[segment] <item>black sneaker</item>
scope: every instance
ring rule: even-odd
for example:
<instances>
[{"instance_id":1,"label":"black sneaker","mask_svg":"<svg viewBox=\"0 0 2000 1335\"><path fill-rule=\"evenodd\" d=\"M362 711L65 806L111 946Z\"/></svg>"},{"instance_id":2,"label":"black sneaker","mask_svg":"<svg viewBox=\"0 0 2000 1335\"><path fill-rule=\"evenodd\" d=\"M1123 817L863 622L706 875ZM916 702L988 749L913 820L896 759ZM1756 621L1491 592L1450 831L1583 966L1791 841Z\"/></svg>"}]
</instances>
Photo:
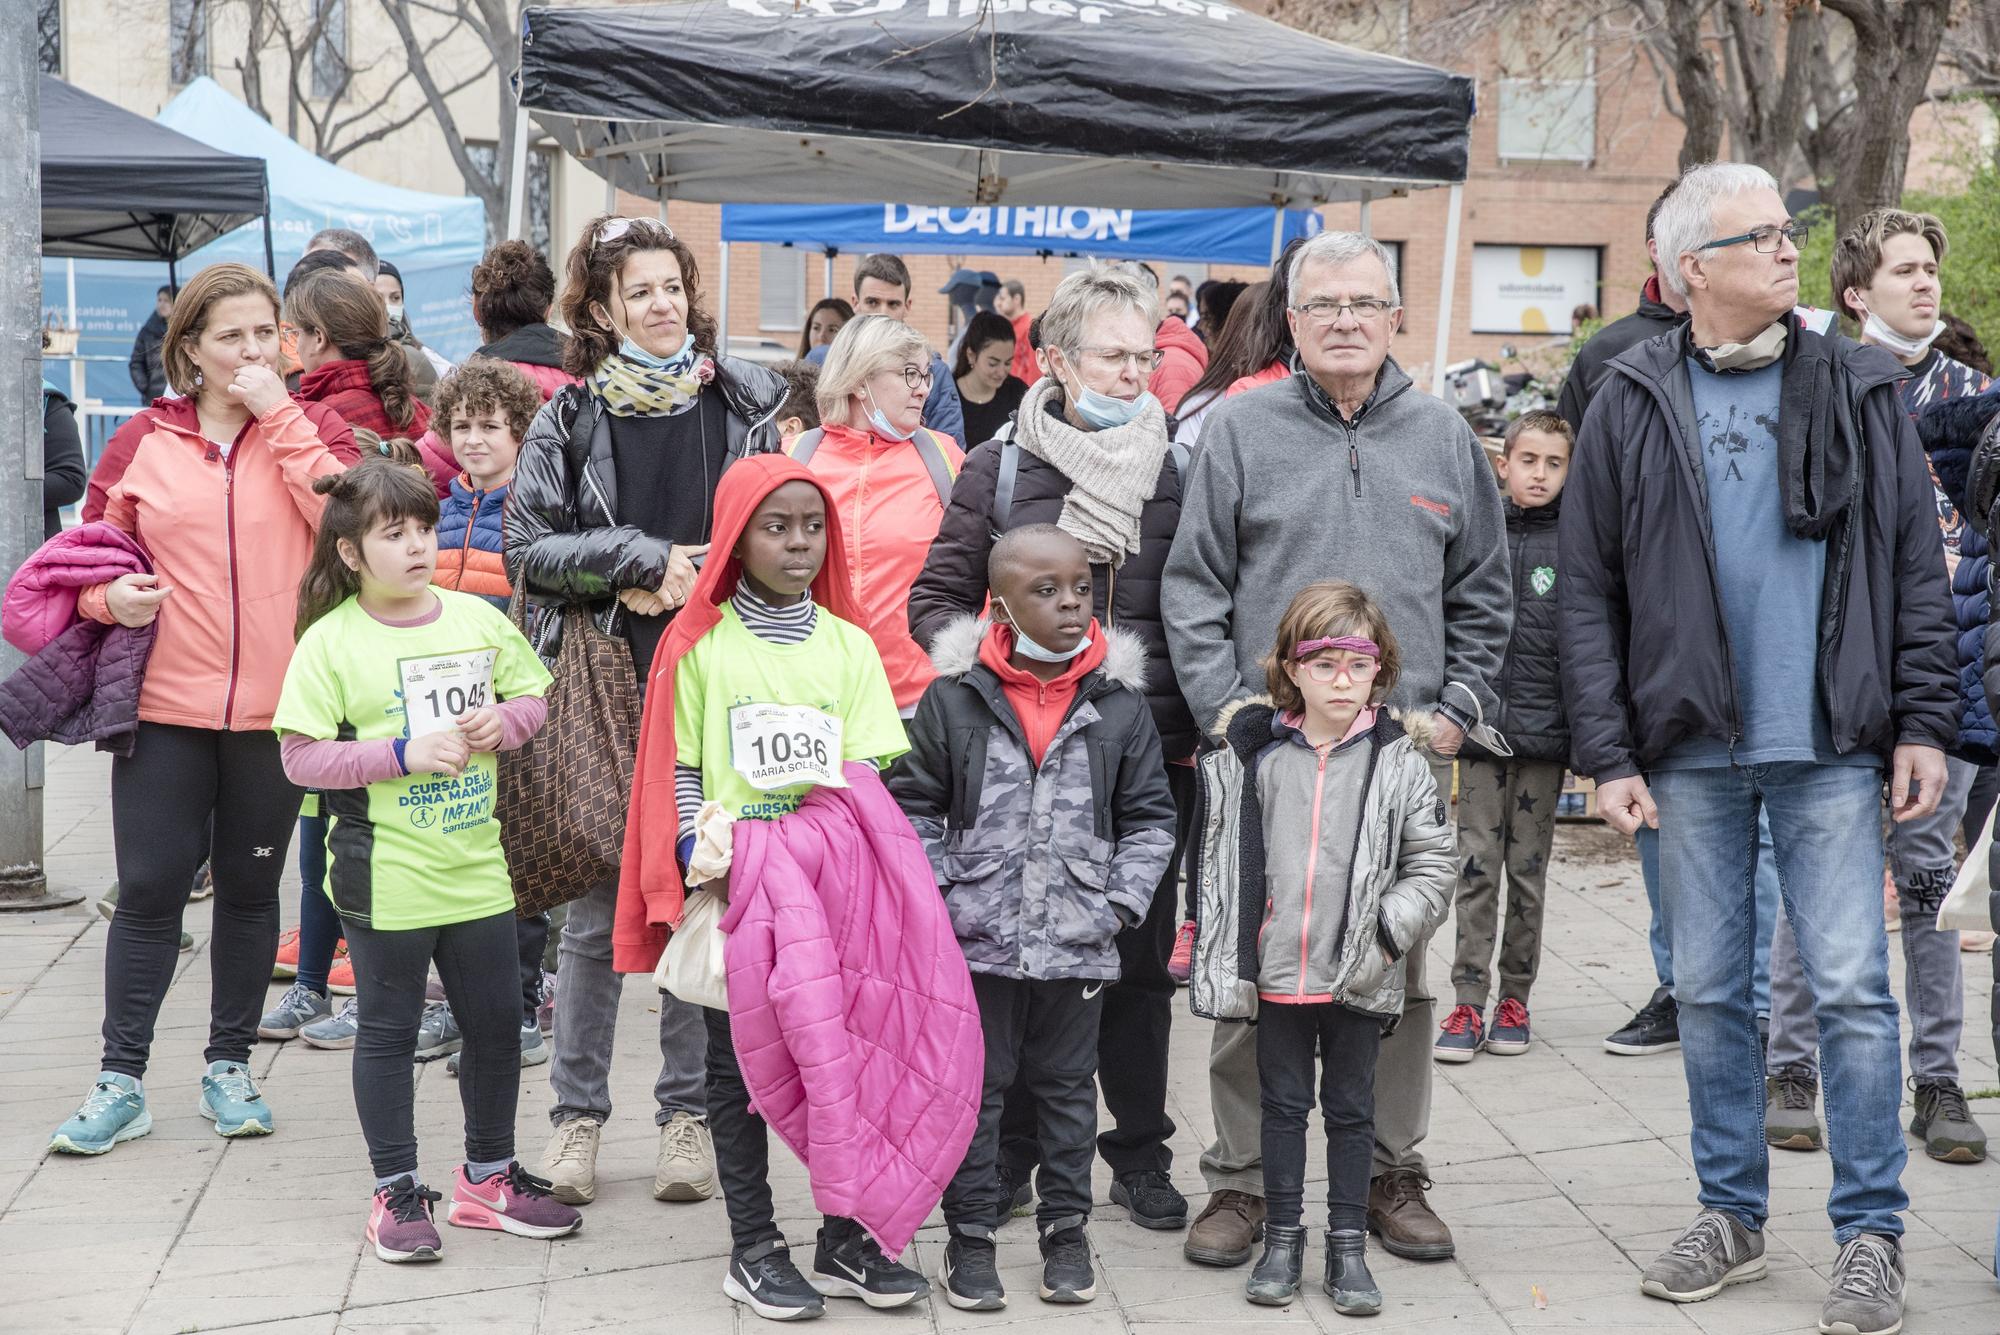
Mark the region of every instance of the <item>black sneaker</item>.
<instances>
[{"instance_id":1,"label":"black sneaker","mask_svg":"<svg viewBox=\"0 0 2000 1335\"><path fill-rule=\"evenodd\" d=\"M1911 1082L1915 1095L1913 1116L1910 1125L1910 1133L1924 1140L1927 1156L1942 1162L1972 1164L1984 1161L1987 1150L1987 1135L1970 1114L1963 1091L1957 1082L1949 1080L1927 1081L1912 1077Z\"/></svg>"},{"instance_id":2,"label":"black sneaker","mask_svg":"<svg viewBox=\"0 0 2000 1335\"><path fill-rule=\"evenodd\" d=\"M1677 1003L1668 989L1658 988L1648 1003L1637 1011L1627 1024L1604 1039L1604 1047L1609 1052L1620 1055L1648 1055L1680 1047Z\"/></svg>"},{"instance_id":3,"label":"black sneaker","mask_svg":"<svg viewBox=\"0 0 2000 1335\"><path fill-rule=\"evenodd\" d=\"M952 1307L962 1310L999 1310L1006 1304L1004 1287L997 1273L995 1246L991 1239L954 1234L949 1239L938 1276L945 1298Z\"/></svg>"},{"instance_id":4,"label":"black sneaker","mask_svg":"<svg viewBox=\"0 0 2000 1335\"><path fill-rule=\"evenodd\" d=\"M1142 1227L1157 1230L1181 1230L1187 1224L1187 1200L1172 1184L1168 1174L1157 1169L1117 1175L1109 1194L1112 1203L1126 1208L1132 1221Z\"/></svg>"},{"instance_id":5,"label":"black sneaker","mask_svg":"<svg viewBox=\"0 0 2000 1335\"><path fill-rule=\"evenodd\" d=\"M824 1314L824 1298L805 1280L790 1259L788 1249L782 1240L764 1242L732 1255L722 1288L726 1295L766 1319L781 1321L813 1319Z\"/></svg>"},{"instance_id":6,"label":"black sneaker","mask_svg":"<svg viewBox=\"0 0 2000 1335\"><path fill-rule=\"evenodd\" d=\"M1018 1177L1010 1167L1002 1163L997 1170L1003 1205L996 1225L1003 1224L1010 1218L1024 1217L1032 1212L1035 1198L1032 1183L1032 1169L1023 1170Z\"/></svg>"},{"instance_id":7,"label":"black sneaker","mask_svg":"<svg viewBox=\"0 0 2000 1335\"><path fill-rule=\"evenodd\" d=\"M1095 1295L1095 1280L1084 1229L1079 1225L1043 1235L1040 1245L1044 1261L1043 1275L1039 1292L1044 1301L1063 1304L1078 1304L1090 1301Z\"/></svg>"},{"instance_id":8,"label":"black sneaker","mask_svg":"<svg viewBox=\"0 0 2000 1335\"><path fill-rule=\"evenodd\" d=\"M810 1281L811 1287L824 1296L858 1298L871 1308L896 1308L928 1295L929 1285L919 1272L887 1258L872 1238L858 1230L853 1237L838 1243L829 1243L824 1227L819 1232Z\"/></svg>"}]
</instances>

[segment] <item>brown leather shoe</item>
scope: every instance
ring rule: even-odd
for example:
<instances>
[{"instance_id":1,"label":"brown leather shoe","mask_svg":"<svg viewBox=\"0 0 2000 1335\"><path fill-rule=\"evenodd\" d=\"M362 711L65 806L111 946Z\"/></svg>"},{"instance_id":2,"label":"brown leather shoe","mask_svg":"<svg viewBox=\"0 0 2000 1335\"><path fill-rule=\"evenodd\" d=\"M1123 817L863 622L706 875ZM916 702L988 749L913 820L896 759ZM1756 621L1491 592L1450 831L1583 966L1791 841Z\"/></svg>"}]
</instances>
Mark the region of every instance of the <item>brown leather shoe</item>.
<instances>
[{"instance_id":1,"label":"brown leather shoe","mask_svg":"<svg viewBox=\"0 0 2000 1335\"><path fill-rule=\"evenodd\" d=\"M1207 1265L1229 1267L1241 1265L1250 1260L1256 1243L1263 1235L1267 1207L1263 1199L1238 1190L1224 1189L1215 1192L1190 1229L1184 1247L1184 1254L1188 1260Z\"/></svg>"},{"instance_id":2,"label":"brown leather shoe","mask_svg":"<svg viewBox=\"0 0 2000 1335\"><path fill-rule=\"evenodd\" d=\"M1378 1236L1386 1250L1399 1257L1416 1260L1439 1260L1452 1258L1455 1248L1451 1232L1430 1208L1424 1193L1431 1184L1417 1169L1395 1169L1371 1179L1367 1212L1367 1228Z\"/></svg>"}]
</instances>

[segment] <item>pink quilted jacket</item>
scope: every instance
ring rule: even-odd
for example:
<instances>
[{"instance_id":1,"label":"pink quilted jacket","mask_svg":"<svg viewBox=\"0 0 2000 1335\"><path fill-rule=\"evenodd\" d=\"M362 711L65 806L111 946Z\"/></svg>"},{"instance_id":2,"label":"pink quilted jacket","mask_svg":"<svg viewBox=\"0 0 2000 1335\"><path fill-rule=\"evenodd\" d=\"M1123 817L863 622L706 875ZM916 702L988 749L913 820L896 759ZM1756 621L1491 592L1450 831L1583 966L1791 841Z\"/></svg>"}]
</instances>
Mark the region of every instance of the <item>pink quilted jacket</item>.
<instances>
[{"instance_id":1,"label":"pink quilted jacket","mask_svg":"<svg viewBox=\"0 0 2000 1335\"><path fill-rule=\"evenodd\" d=\"M871 767L848 763L849 790L815 788L796 813L773 821L739 821L735 827L731 903L723 919L732 1036L752 1105L807 1167L815 1202L823 1213L857 1219L891 1257L899 1256L940 1199L974 1134L982 1087L984 1042L970 976L921 843Z\"/></svg>"},{"instance_id":2,"label":"pink quilted jacket","mask_svg":"<svg viewBox=\"0 0 2000 1335\"><path fill-rule=\"evenodd\" d=\"M10 577L0 612L0 635L10 644L32 657L81 619L77 609L78 590L112 581L126 574L151 572L150 556L136 540L112 524L98 520L58 534L31 555Z\"/></svg>"}]
</instances>

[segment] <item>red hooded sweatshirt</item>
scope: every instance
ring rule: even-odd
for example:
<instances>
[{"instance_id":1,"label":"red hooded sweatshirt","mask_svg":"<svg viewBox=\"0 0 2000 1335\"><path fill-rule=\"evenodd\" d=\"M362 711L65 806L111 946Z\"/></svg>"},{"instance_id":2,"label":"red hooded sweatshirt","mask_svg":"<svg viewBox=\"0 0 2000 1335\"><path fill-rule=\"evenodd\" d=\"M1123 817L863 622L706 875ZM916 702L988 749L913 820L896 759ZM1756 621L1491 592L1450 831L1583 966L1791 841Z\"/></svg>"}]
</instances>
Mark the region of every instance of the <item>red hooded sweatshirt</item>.
<instances>
[{"instance_id":1,"label":"red hooded sweatshirt","mask_svg":"<svg viewBox=\"0 0 2000 1335\"><path fill-rule=\"evenodd\" d=\"M1081 679L1105 661L1107 651L1102 630L1094 619L1086 632L1089 643L1055 679L1046 682L1010 663L1015 637L1012 627L998 623L991 625L980 647L979 660L997 675L1020 723L1034 764L1039 768L1049 746L1068 713Z\"/></svg>"},{"instance_id":2,"label":"red hooded sweatshirt","mask_svg":"<svg viewBox=\"0 0 2000 1335\"><path fill-rule=\"evenodd\" d=\"M1156 347L1163 355L1162 360L1151 376L1148 387L1170 414L1177 411L1184 395L1199 381L1209 361L1207 345L1177 317L1169 316L1161 322L1156 331Z\"/></svg>"},{"instance_id":3,"label":"red hooded sweatshirt","mask_svg":"<svg viewBox=\"0 0 2000 1335\"><path fill-rule=\"evenodd\" d=\"M675 690L679 660L722 618L722 608L738 588L743 567L732 552L760 503L775 489L791 481L810 482L826 496L825 488L808 467L778 453L747 456L727 470L717 485L710 552L684 608L675 616L656 653L645 698L625 839L613 932L613 968L620 973L652 972L664 948L669 930L681 922L685 889L675 850L679 819L675 793ZM824 563L810 590L814 601L824 610L857 626L864 623L851 591L846 548L833 500L827 495L827 548Z\"/></svg>"}]
</instances>

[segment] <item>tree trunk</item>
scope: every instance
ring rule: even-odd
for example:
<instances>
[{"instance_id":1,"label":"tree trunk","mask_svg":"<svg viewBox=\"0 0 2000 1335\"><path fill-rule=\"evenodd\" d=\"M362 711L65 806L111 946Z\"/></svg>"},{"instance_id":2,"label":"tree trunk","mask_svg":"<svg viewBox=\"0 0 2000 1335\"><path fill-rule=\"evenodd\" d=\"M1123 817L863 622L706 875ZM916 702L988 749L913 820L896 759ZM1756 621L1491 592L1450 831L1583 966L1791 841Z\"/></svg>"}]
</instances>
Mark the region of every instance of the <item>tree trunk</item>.
<instances>
[{"instance_id":1,"label":"tree trunk","mask_svg":"<svg viewBox=\"0 0 2000 1335\"><path fill-rule=\"evenodd\" d=\"M1681 99L1685 132L1678 162L1682 170L1718 157L1726 122L1722 91L1701 34L1704 5L1697 0L1666 0L1664 7L1665 52Z\"/></svg>"},{"instance_id":2,"label":"tree trunk","mask_svg":"<svg viewBox=\"0 0 2000 1335\"><path fill-rule=\"evenodd\" d=\"M1924 100L1949 12L1950 0L1903 0L1892 9L1884 0L1824 0L1825 7L1853 25L1858 54L1854 63L1852 112L1832 126L1821 126L1820 145L1831 148L1815 166L1823 195L1832 204L1837 226L1844 231L1868 211L1900 202L1909 153L1909 120L1917 105Z\"/></svg>"}]
</instances>

